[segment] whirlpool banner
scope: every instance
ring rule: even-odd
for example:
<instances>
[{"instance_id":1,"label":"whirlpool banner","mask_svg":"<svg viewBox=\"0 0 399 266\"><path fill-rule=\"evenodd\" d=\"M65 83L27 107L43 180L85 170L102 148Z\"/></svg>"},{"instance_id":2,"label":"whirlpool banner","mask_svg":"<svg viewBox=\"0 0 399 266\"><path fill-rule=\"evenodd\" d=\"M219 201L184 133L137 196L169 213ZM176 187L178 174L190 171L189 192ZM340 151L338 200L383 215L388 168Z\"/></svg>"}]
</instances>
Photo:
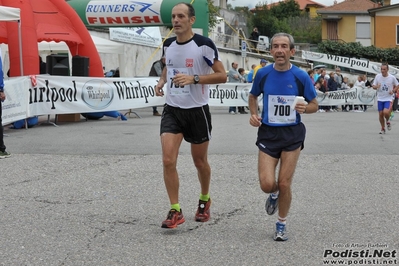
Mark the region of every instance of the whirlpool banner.
<instances>
[{"instance_id":1,"label":"whirlpool banner","mask_svg":"<svg viewBox=\"0 0 399 266\"><path fill-rule=\"evenodd\" d=\"M29 116L52 114L85 113L133 109L147 107L164 105L165 101L165 97L159 97L155 95L155 86L158 81L158 77L130 78L104 78L82 77L66 77L58 76L38 75L36 78L37 86L31 86L28 91ZM209 93L210 100L209 106L222 106L247 105L251 84L239 83L235 84L230 83L211 86ZM164 88L166 94L166 86Z\"/></svg>"},{"instance_id":2,"label":"whirlpool banner","mask_svg":"<svg viewBox=\"0 0 399 266\"><path fill-rule=\"evenodd\" d=\"M49 115L75 113L87 113L124 110L164 105L165 97L155 97L155 87L158 77L125 78L64 77L60 76L39 75L37 76L14 78L5 81L5 91L7 98L3 103L3 124L7 124L24 118L41 115ZM252 84L244 83L225 83L227 84L211 85L209 92L209 105L222 107L237 106L248 106L248 97ZM342 90L325 93L318 92L317 99L320 105L337 105L350 104L373 105L375 97L375 90L354 87L348 90ZM262 105L262 94L258 99Z\"/></svg>"}]
</instances>

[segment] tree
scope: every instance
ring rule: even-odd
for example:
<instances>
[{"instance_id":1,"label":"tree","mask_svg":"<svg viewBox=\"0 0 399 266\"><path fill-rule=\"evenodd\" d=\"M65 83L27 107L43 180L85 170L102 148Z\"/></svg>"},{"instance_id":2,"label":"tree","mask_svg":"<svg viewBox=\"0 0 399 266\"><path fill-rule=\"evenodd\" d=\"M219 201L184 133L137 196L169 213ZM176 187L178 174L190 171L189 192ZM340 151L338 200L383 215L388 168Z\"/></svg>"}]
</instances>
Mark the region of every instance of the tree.
<instances>
[{"instance_id":1,"label":"tree","mask_svg":"<svg viewBox=\"0 0 399 266\"><path fill-rule=\"evenodd\" d=\"M272 6L271 5L270 12L271 10L271 15L275 17L279 20L292 17L296 17L300 16L301 12L299 5L295 0L286 0Z\"/></svg>"},{"instance_id":2,"label":"tree","mask_svg":"<svg viewBox=\"0 0 399 266\"><path fill-rule=\"evenodd\" d=\"M261 35L270 36L271 36L271 28L273 27L274 21L272 16L271 15L270 11L267 6L267 3L262 3L264 4L260 4L255 7L255 12L256 12L252 17L252 22L251 24L255 27L257 27Z\"/></svg>"},{"instance_id":3,"label":"tree","mask_svg":"<svg viewBox=\"0 0 399 266\"><path fill-rule=\"evenodd\" d=\"M321 27L322 23L321 22L321 17L311 18L306 14L301 14L301 16L289 18L286 19L292 34L296 42L301 43L317 43L321 42L322 37L321 36L321 31L322 33Z\"/></svg>"},{"instance_id":4,"label":"tree","mask_svg":"<svg viewBox=\"0 0 399 266\"><path fill-rule=\"evenodd\" d=\"M279 32L286 32L292 34L296 42L320 43L321 39L321 19L319 18L310 19L307 13L301 11L298 3L294 0L288 0L280 2L270 6L265 3L256 6L256 12L251 21L254 26L258 27L261 35L265 35L270 37Z\"/></svg>"},{"instance_id":5,"label":"tree","mask_svg":"<svg viewBox=\"0 0 399 266\"><path fill-rule=\"evenodd\" d=\"M207 0L208 4L209 16L209 28L214 28L216 26L217 22L217 18L220 8L215 6L214 5L212 0Z\"/></svg>"}]
</instances>

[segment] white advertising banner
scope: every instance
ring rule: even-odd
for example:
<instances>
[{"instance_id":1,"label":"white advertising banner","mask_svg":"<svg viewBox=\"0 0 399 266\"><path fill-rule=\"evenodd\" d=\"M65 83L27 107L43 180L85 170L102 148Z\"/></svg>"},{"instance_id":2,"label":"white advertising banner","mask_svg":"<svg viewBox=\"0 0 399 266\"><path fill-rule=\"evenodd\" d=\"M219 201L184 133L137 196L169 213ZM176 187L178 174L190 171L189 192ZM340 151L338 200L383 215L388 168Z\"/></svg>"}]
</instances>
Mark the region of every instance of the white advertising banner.
<instances>
[{"instance_id":1,"label":"white advertising banner","mask_svg":"<svg viewBox=\"0 0 399 266\"><path fill-rule=\"evenodd\" d=\"M11 123L29 117L28 110L28 99L29 77L16 77L14 78L10 78L9 80L5 80L5 84L4 91L6 95L6 100L2 104L2 123L3 125Z\"/></svg>"},{"instance_id":2,"label":"white advertising banner","mask_svg":"<svg viewBox=\"0 0 399 266\"><path fill-rule=\"evenodd\" d=\"M127 43L142 45L144 46L157 47L161 46L162 42L162 37L160 32L159 27L132 27L130 28L109 28L110 40L122 42Z\"/></svg>"},{"instance_id":3,"label":"white advertising banner","mask_svg":"<svg viewBox=\"0 0 399 266\"><path fill-rule=\"evenodd\" d=\"M155 95L155 86L158 80L158 77L130 78L105 78L83 77L68 77L41 75L36 76L37 86L29 88L29 113L31 116L49 114L86 113L108 111L123 110L163 105L165 102L165 97L159 97ZM209 106L243 106L248 105L248 96L251 88L251 84L239 83L225 83L227 84L211 85Z\"/></svg>"},{"instance_id":4,"label":"white advertising banner","mask_svg":"<svg viewBox=\"0 0 399 266\"><path fill-rule=\"evenodd\" d=\"M320 106L344 105L366 105L373 106L376 95L376 91L370 88L353 87L353 88L345 90L332 91L324 93L318 91L317 100Z\"/></svg>"},{"instance_id":5,"label":"white advertising banner","mask_svg":"<svg viewBox=\"0 0 399 266\"><path fill-rule=\"evenodd\" d=\"M49 115L75 113L87 113L124 110L164 105L165 97L155 97L155 87L158 77L128 78L70 77L43 75L39 75L33 78L27 77L13 78L5 81L7 99L3 103L3 124L7 124L24 118L41 115ZM226 84L211 85L209 93L209 105L222 107L237 106L248 106L248 97L252 84L244 83L224 83ZM317 99L320 105L339 105L348 104L373 105L376 93L373 89L355 88L324 93L318 92ZM263 100L261 95L258 99L261 106Z\"/></svg>"},{"instance_id":6,"label":"white advertising banner","mask_svg":"<svg viewBox=\"0 0 399 266\"><path fill-rule=\"evenodd\" d=\"M377 74L381 73L380 68L382 63L374 62L364 59L360 59L341 56L336 55L326 54L309 51L302 51L302 58L308 60L314 61L322 63L354 69L365 72L370 73ZM389 73L399 78L399 69L392 67L394 66L389 66Z\"/></svg>"},{"instance_id":7,"label":"white advertising banner","mask_svg":"<svg viewBox=\"0 0 399 266\"><path fill-rule=\"evenodd\" d=\"M209 106L225 106L227 107L232 106L248 106L248 98L252 85L251 83L224 83L226 84L211 85L210 89ZM262 104L262 95L258 99L259 103Z\"/></svg>"},{"instance_id":8,"label":"white advertising banner","mask_svg":"<svg viewBox=\"0 0 399 266\"><path fill-rule=\"evenodd\" d=\"M37 86L29 89L29 106L30 114L34 115L53 114L82 113L87 113L107 111L123 110L135 108L140 108L158 105L162 105L165 100L161 97L156 97L154 88L157 83L157 78L145 77L147 78L108 78L86 77L60 77L40 75L36 77L37 82Z\"/></svg>"}]
</instances>

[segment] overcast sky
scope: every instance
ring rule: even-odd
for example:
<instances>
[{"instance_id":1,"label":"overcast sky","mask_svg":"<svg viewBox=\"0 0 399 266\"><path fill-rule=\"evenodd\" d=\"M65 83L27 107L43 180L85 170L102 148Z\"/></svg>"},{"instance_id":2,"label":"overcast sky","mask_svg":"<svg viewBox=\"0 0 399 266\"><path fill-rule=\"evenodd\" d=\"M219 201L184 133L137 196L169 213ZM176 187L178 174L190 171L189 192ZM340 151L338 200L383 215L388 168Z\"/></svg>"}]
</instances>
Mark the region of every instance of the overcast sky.
<instances>
[{"instance_id":1,"label":"overcast sky","mask_svg":"<svg viewBox=\"0 0 399 266\"><path fill-rule=\"evenodd\" d=\"M228 4L231 4L233 7L238 6L248 6L251 8L256 7L254 6L258 3L265 3L263 2L272 3L276 2L279 0L260 1L236 0L228 0ZM334 0L312 0L315 2L322 4L326 6L330 6L333 5ZM391 4L395 4L399 3L399 0L391 0ZM338 0L337 3L342 2L342 0ZM250 2L252 3L247 3Z\"/></svg>"}]
</instances>

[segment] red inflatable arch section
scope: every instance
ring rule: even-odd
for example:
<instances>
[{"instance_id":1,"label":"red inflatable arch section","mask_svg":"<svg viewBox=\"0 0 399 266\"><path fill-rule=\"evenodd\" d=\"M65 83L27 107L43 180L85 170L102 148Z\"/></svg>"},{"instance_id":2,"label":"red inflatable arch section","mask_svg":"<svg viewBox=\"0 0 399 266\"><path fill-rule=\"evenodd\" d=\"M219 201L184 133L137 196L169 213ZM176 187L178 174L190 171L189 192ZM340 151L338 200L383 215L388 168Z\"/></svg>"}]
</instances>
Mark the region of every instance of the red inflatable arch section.
<instances>
[{"instance_id":1,"label":"red inflatable arch section","mask_svg":"<svg viewBox=\"0 0 399 266\"><path fill-rule=\"evenodd\" d=\"M23 75L30 75L39 74L38 42L43 41L53 41L57 42L64 41L68 46L72 56L78 55L89 57L89 76L94 77L103 77L102 63L95 46L88 31L78 15L72 7L64 0L0 0L0 5L4 6L20 8L21 12L21 24L23 68ZM18 28L18 24L14 22L0 22L0 42L7 43L9 47L10 67L10 76L20 76L20 58Z\"/></svg>"}]
</instances>

